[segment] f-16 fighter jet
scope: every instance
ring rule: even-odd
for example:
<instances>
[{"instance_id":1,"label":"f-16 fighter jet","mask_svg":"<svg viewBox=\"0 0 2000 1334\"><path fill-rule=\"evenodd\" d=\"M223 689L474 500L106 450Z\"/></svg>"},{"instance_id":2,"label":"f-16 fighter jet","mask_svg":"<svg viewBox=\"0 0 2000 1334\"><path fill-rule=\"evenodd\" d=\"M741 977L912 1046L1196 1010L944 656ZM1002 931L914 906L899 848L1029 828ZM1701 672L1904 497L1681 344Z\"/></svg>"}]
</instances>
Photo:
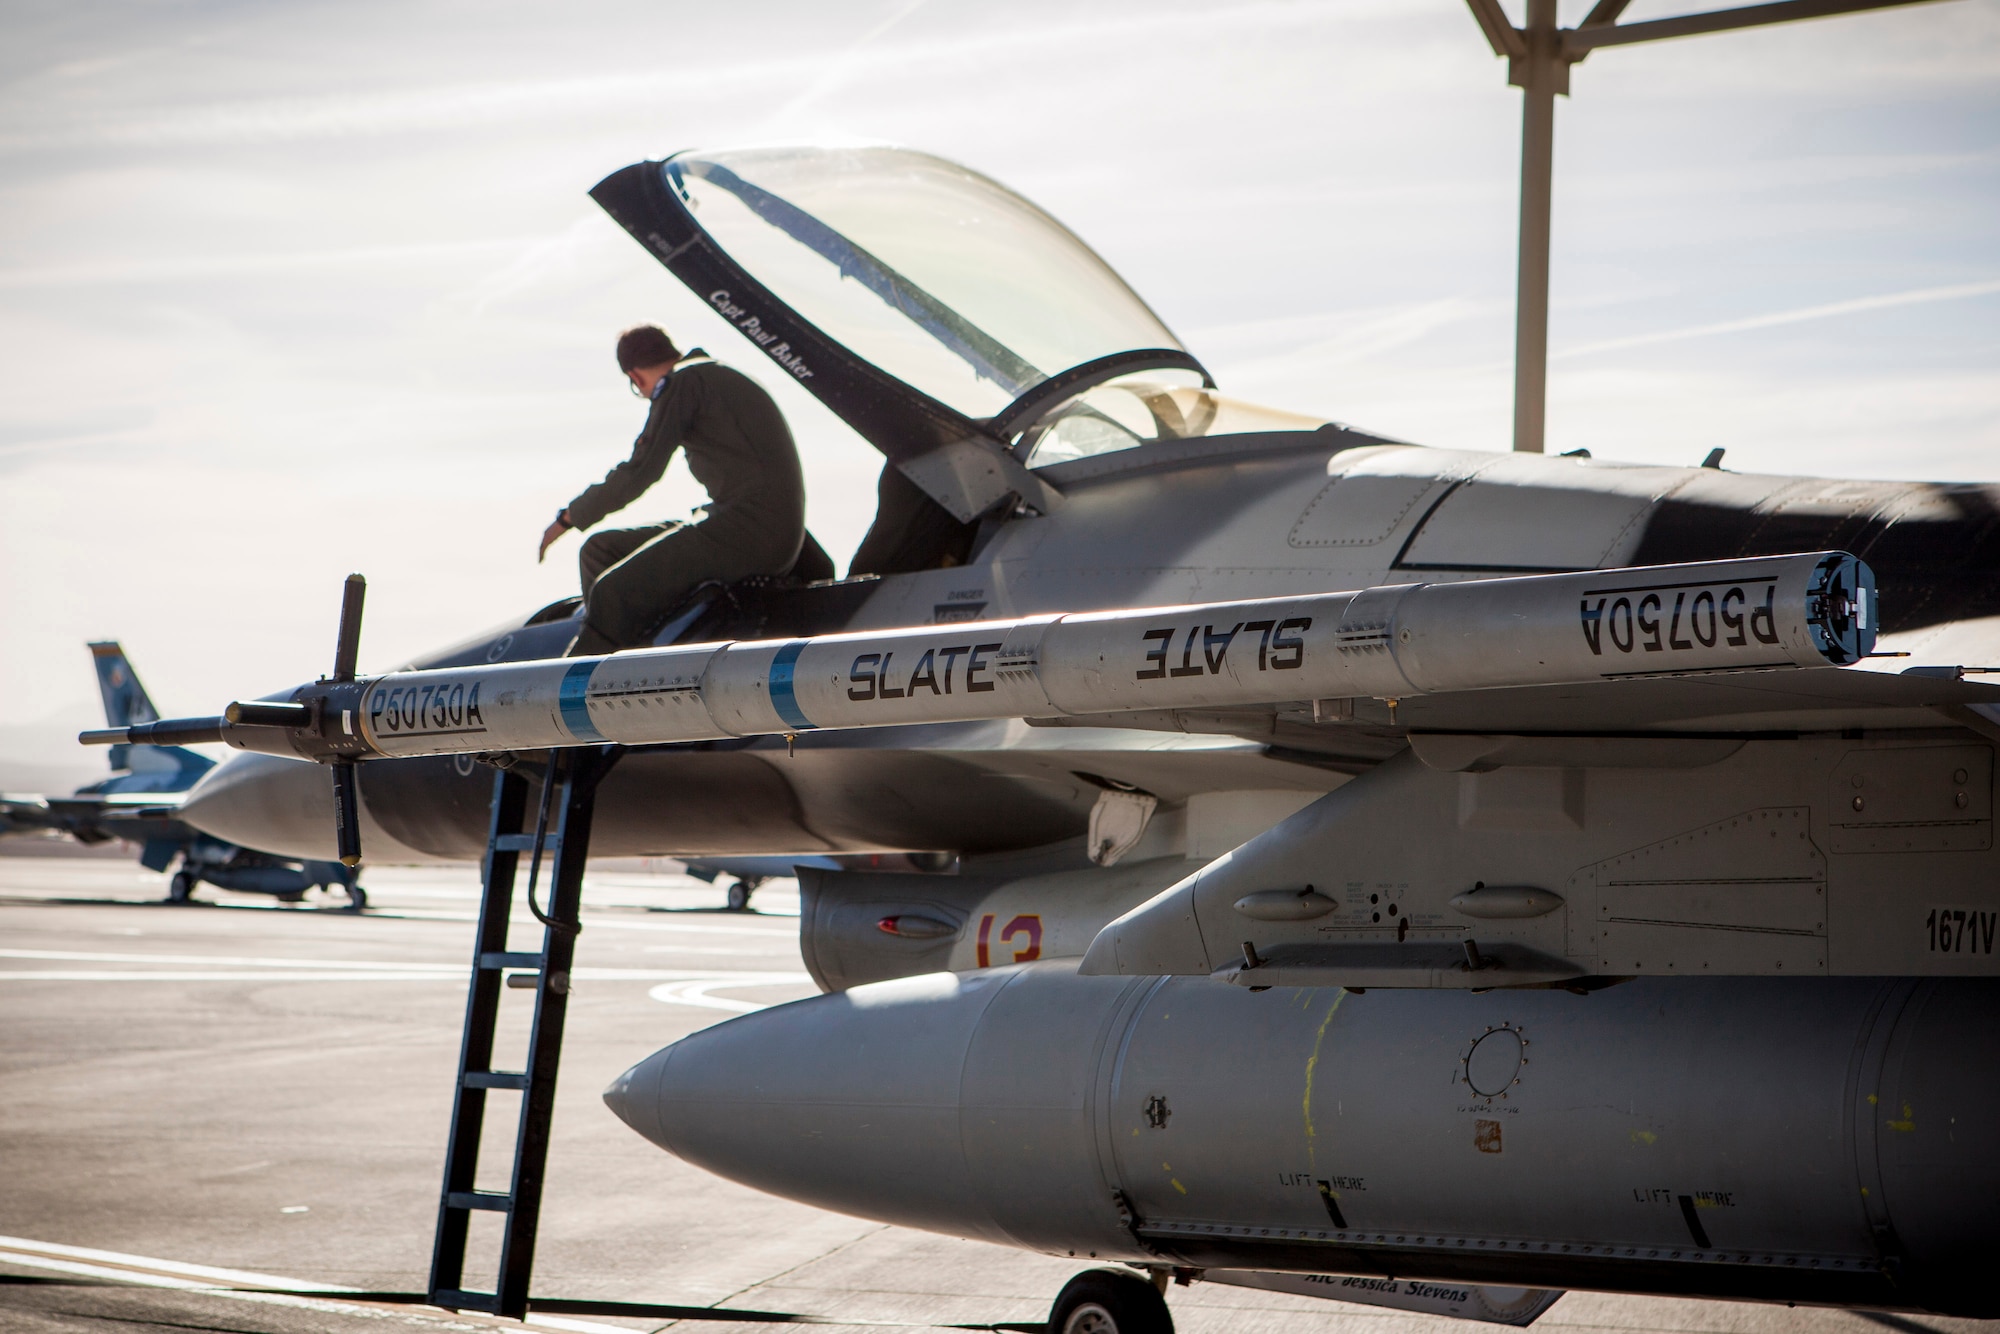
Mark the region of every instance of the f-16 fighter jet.
<instances>
[{"instance_id":1,"label":"f-16 fighter jet","mask_svg":"<svg viewBox=\"0 0 2000 1334\"><path fill-rule=\"evenodd\" d=\"M0 835L55 830L88 845L123 839L139 847L139 864L158 873L172 872L167 893L168 902L187 903L203 882L230 891L269 894L285 902L301 901L309 890L340 888L357 912L367 899L354 871L335 862L286 859L220 840L179 820L178 807L185 793L215 765L212 759L182 746L143 744L117 746L108 755L112 774L65 797L0 793ZM160 716L119 642L89 643L108 725L115 728L153 723Z\"/></svg>"},{"instance_id":2,"label":"f-16 fighter jet","mask_svg":"<svg viewBox=\"0 0 2000 1334\"><path fill-rule=\"evenodd\" d=\"M2000 1240L2000 973L1993 778L2000 689L1980 673L2000 660L2000 488L1811 478L1431 449L1235 400L1091 249L1033 204L974 171L920 153L874 148L691 152L617 171L593 195L660 263L866 439L943 514L902 573L705 590L647 648L561 661L578 613L566 603L387 675L321 681L222 717L161 726L246 748L194 791L184 817L219 836L300 857L332 854L334 800L321 760L359 771L361 837L375 856L473 858L485 847L491 774L472 758L614 744L626 748L598 789L593 852L696 857L922 852L946 874L803 870L802 949L826 995L718 1024L640 1062L605 1095L618 1116L673 1154L768 1191L848 1213L1147 1271L1441 1302L1459 1314L1526 1320L1566 1287L1996 1316L1987 1262ZM1093 1270L1057 1302L1058 1329L1165 1329L1150 1285Z\"/></svg>"}]
</instances>

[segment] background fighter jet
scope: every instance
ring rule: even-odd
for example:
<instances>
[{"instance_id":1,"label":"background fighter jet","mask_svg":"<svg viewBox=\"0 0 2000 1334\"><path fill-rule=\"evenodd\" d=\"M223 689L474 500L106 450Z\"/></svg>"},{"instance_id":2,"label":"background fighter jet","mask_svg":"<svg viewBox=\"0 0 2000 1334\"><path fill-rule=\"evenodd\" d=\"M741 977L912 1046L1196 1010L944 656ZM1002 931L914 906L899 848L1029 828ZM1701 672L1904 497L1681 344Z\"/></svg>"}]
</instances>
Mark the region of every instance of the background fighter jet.
<instances>
[{"instance_id":1,"label":"background fighter jet","mask_svg":"<svg viewBox=\"0 0 2000 1334\"><path fill-rule=\"evenodd\" d=\"M140 865L163 874L178 863L169 884L168 901L185 903L203 882L228 890L275 895L283 901L299 901L311 889L340 887L357 910L367 902L354 872L334 861L286 859L219 839L179 819L180 799L216 762L184 746L141 744L114 746L107 755L113 776L80 788L70 797L0 795L0 835L54 829L89 845L120 839L138 845ZM116 728L157 722L160 715L117 641L89 643L108 726Z\"/></svg>"},{"instance_id":2,"label":"background fighter jet","mask_svg":"<svg viewBox=\"0 0 2000 1334\"><path fill-rule=\"evenodd\" d=\"M804 958L829 995L716 1026L638 1065L606 1095L617 1114L670 1151L761 1188L856 1214L1175 1275L1326 1272L1999 1314L1980 1264L2000 1236L2000 1151L1964 1133L1998 1097L1992 764L2000 696L1979 674L2000 659L2000 491L1983 486L1830 480L1429 449L1232 400L1118 275L1044 212L974 171L900 149L692 152L613 174L593 194L659 261L874 444L914 498L862 550L888 553L848 580L710 590L668 615L652 650L555 662L576 628L568 602L375 679L319 681L224 718L160 725L250 749L203 780L184 811L203 830L299 857L333 852L333 798L318 759L360 763L362 841L375 856L473 858L486 846L491 753L534 775L541 748L623 744L598 792L593 852L695 856L934 853L951 874L802 870ZM1094 1292L1131 1330L1158 1326L1130 1285Z\"/></svg>"}]
</instances>

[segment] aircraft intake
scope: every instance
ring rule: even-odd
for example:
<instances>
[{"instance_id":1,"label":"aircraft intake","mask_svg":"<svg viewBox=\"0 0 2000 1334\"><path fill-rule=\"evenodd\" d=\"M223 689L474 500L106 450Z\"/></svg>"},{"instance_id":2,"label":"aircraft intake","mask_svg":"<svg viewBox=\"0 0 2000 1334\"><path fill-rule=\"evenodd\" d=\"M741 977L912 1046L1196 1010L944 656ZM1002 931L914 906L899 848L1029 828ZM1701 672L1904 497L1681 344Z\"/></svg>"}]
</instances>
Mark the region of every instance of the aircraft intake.
<instances>
[{"instance_id":1,"label":"aircraft intake","mask_svg":"<svg viewBox=\"0 0 2000 1334\"><path fill-rule=\"evenodd\" d=\"M1632 677L1845 666L1869 654L1878 622L1873 572L1852 554L1823 553L1450 583L1391 585L1351 592L847 633L800 639L670 646L602 656L396 673L365 681L325 680L295 691L290 703L309 712L305 725L285 725L262 705L232 705L234 717L153 724L154 729L199 729L236 747L339 763L368 758L544 749L611 742L644 745L887 725L1259 706L1327 698L1395 699L1437 693L1585 683ZM86 733L85 741L108 744L134 739L131 729Z\"/></svg>"},{"instance_id":2,"label":"aircraft intake","mask_svg":"<svg viewBox=\"0 0 2000 1334\"><path fill-rule=\"evenodd\" d=\"M1049 962L882 982L733 1019L680 1040L619 1077L604 1098L633 1129L689 1162L761 1190L850 1214L1063 1255L1202 1269L1284 1271L1864 1306L1993 1317L2000 1303L1984 1263L2000 1239L2000 1149L1982 1127L2000 1090L2000 984L1978 979L1640 979L1592 991L1248 990L1206 978L1078 977L1073 963Z\"/></svg>"}]
</instances>

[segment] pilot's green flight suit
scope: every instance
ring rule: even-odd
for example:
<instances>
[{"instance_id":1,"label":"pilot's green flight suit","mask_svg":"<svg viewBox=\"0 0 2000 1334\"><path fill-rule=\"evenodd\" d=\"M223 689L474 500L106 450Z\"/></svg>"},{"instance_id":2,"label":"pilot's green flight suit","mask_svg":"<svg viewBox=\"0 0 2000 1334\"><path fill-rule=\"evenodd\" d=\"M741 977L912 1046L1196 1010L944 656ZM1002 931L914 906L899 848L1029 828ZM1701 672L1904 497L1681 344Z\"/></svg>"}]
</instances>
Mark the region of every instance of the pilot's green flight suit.
<instances>
[{"instance_id":1,"label":"pilot's green flight suit","mask_svg":"<svg viewBox=\"0 0 2000 1334\"><path fill-rule=\"evenodd\" d=\"M685 448L691 473L707 490L711 502L704 520L599 532L584 543L579 559L587 614L571 655L599 654L648 644L662 622L700 583L786 573L799 557L804 538L804 486L797 451L784 418L769 394L746 375L712 361L697 349L661 381L631 457L568 504L570 526L584 530L634 501L662 476L676 448Z\"/></svg>"}]
</instances>

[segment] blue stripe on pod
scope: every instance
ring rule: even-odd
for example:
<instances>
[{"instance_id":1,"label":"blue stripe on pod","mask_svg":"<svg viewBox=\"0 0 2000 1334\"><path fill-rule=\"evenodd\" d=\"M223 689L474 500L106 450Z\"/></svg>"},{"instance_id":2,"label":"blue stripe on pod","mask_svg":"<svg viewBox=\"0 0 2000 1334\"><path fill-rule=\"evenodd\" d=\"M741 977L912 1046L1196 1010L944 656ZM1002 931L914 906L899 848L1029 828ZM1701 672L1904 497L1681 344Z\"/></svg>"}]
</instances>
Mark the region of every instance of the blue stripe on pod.
<instances>
[{"instance_id":1,"label":"blue stripe on pod","mask_svg":"<svg viewBox=\"0 0 2000 1334\"><path fill-rule=\"evenodd\" d=\"M795 663L809 641L793 640L782 646L775 656L768 678L768 691L770 702L780 718L790 726L799 730L813 730L818 727L802 711L797 701L794 688Z\"/></svg>"},{"instance_id":2,"label":"blue stripe on pod","mask_svg":"<svg viewBox=\"0 0 2000 1334\"><path fill-rule=\"evenodd\" d=\"M559 711L563 726L579 741L602 742L607 740L596 727L590 716L587 706L587 692L590 678L598 663L587 660L578 662L567 670L559 689Z\"/></svg>"}]
</instances>

